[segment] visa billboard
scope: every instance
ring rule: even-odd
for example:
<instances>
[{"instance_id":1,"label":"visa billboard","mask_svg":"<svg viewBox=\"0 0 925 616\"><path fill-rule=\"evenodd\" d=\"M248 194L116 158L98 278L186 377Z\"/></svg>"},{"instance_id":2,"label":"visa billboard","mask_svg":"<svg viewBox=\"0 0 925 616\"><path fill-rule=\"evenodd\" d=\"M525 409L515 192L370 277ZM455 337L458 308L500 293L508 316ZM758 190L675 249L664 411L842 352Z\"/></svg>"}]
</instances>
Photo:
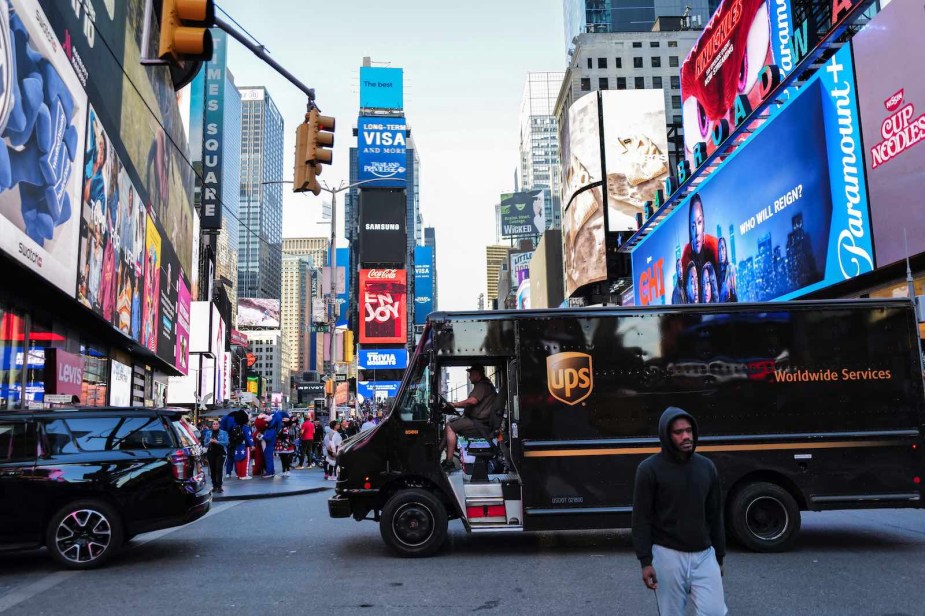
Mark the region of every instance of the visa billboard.
<instances>
[{"instance_id":1,"label":"visa billboard","mask_svg":"<svg viewBox=\"0 0 925 616\"><path fill-rule=\"evenodd\" d=\"M365 66L360 68L360 108L369 109L380 109L399 110L403 108L403 69L399 68L379 67L369 67Z\"/></svg>"},{"instance_id":2,"label":"visa billboard","mask_svg":"<svg viewBox=\"0 0 925 616\"><path fill-rule=\"evenodd\" d=\"M435 310L434 299L435 292L434 283L434 265L433 248L429 246L415 246L415 264L414 289L415 293L414 306L414 325L423 325L428 315Z\"/></svg>"},{"instance_id":3,"label":"visa billboard","mask_svg":"<svg viewBox=\"0 0 925 616\"><path fill-rule=\"evenodd\" d=\"M847 46L830 59L773 118L756 131L749 142L738 149L634 250L632 257L636 305L717 302L787 300L871 271L874 267L865 176L859 162L862 152L851 52Z\"/></svg>"},{"instance_id":4,"label":"visa billboard","mask_svg":"<svg viewBox=\"0 0 925 616\"><path fill-rule=\"evenodd\" d=\"M360 117L358 121L358 182L369 181L368 187L390 187L405 188L407 179L407 169L406 126L404 118Z\"/></svg>"}]
</instances>

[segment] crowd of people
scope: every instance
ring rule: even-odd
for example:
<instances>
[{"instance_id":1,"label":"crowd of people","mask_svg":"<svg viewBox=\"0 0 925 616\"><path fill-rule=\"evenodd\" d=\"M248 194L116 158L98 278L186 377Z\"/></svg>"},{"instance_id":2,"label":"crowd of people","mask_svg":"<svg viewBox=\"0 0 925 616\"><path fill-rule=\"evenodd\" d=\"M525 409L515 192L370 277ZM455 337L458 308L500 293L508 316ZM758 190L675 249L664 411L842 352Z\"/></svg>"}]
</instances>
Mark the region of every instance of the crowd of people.
<instances>
[{"instance_id":1,"label":"crowd of people","mask_svg":"<svg viewBox=\"0 0 925 616\"><path fill-rule=\"evenodd\" d=\"M240 479L288 477L292 470L323 468L326 480L337 480L337 454L344 441L360 432L375 428L382 419L381 413L377 418L371 412L361 419L332 420L326 425L310 415L300 415L281 410L253 415L242 409L229 412L221 418L199 421L196 427L205 451L214 492L223 493L223 480L233 477ZM276 468L275 457L279 458L279 473Z\"/></svg>"}]
</instances>

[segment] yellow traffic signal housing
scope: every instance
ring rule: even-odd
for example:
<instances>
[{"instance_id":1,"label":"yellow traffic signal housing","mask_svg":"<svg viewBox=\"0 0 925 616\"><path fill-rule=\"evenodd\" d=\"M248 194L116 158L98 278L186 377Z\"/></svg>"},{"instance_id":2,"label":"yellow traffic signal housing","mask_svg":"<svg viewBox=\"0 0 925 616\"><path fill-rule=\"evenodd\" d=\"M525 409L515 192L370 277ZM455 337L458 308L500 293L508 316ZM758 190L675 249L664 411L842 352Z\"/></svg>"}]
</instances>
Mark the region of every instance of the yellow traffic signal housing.
<instances>
[{"instance_id":1,"label":"yellow traffic signal housing","mask_svg":"<svg viewBox=\"0 0 925 616\"><path fill-rule=\"evenodd\" d=\"M212 59L213 47L212 37L209 30L215 23L214 0L162 0L161 11L159 49L159 58L179 63L185 61L208 61Z\"/></svg>"},{"instance_id":2,"label":"yellow traffic signal housing","mask_svg":"<svg viewBox=\"0 0 925 616\"><path fill-rule=\"evenodd\" d=\"M343 363L352 363L354 360L354 335L353 331L348 329L344 331L343 340Z\"/></svg>"},{"instance_id":3,"label":"yellow traffic signal housing","mask_svg":"<svg viewBox=\"0 0 925 616\"><path fill-rule=\"evenodd\" d=\"M306 116L307 123L309 128L309 147L307 160L321 164L331 164L333 157L332 151L328 148L333 147L334 143L335 118L321 115L317 109L312 109Z\"/></svg>"},{"instance_id":4,"label":"yellow traffic signal housing","mask_svg":"<svg viewBox=\"0 0 925 616\"><path fill-rule=\"evenodd\" d=\"M329 396L334 396L336 392L336 382L332 379L328 379L330 380L325 381L325 394Z\"/></svg>"},{"instance_id":5,"label":"yellow traffic signal housing","mask_svg":"<svg viewBox=\"0 0 925 616\"><path fill-rule=\"evenodd\" d=\"M333 154L329 147L333 146L335 121L334 117L322 116L316 109L312 109L309 113L305 114L305 122L297 126L293 192L311 192L315 195L320 195L321 189L316 177L322 173L322 164L328 164L332 162Z\"/></svg>"}]
</instances>

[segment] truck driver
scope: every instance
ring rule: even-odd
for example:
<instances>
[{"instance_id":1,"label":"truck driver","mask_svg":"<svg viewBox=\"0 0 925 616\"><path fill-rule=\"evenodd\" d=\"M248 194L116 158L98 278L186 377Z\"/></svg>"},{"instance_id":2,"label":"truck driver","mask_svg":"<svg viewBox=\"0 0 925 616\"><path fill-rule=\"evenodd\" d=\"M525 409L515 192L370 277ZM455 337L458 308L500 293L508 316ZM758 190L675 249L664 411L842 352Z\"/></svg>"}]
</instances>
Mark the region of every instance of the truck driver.
<instances>
[{"instance_id":1,"label":"truck driver","mask_svg":"<svg viewBox=\"0 0 925 616\"><path fill-rule=\"evenodd\" d=\"M488 431L488 424L492 404L497 394L493 384L485 375L485 368L480 364L474 364L467 369L469 381L474 385L468 397L461 401L450 403L454 408L465 408L463 416L447 421L445 427L446 460L442 464L444 470L450 471L456 469L453 460L457 443L457 435L462 435L469 438L483 437Z\"/></svg>"}]
</instances>

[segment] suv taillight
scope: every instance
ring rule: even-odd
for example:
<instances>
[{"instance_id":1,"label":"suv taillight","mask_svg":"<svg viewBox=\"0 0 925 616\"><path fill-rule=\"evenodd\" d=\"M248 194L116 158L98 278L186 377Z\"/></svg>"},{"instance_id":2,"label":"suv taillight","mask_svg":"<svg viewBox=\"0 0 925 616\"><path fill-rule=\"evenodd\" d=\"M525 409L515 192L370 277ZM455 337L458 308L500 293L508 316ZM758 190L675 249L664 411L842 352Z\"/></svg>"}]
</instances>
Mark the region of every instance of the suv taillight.
<instances>
[{"instance_id":1,"label":"suv taillight","mask_svg":"<svg viewBox=\"0 0 925 616\"><path fill-rule=\"evenodd\" d=\"M179 449L169 456L172 472L175 479L180 480L189 480L192 474L193 461L184 450Z\"/></svg>"}]
</instances>

